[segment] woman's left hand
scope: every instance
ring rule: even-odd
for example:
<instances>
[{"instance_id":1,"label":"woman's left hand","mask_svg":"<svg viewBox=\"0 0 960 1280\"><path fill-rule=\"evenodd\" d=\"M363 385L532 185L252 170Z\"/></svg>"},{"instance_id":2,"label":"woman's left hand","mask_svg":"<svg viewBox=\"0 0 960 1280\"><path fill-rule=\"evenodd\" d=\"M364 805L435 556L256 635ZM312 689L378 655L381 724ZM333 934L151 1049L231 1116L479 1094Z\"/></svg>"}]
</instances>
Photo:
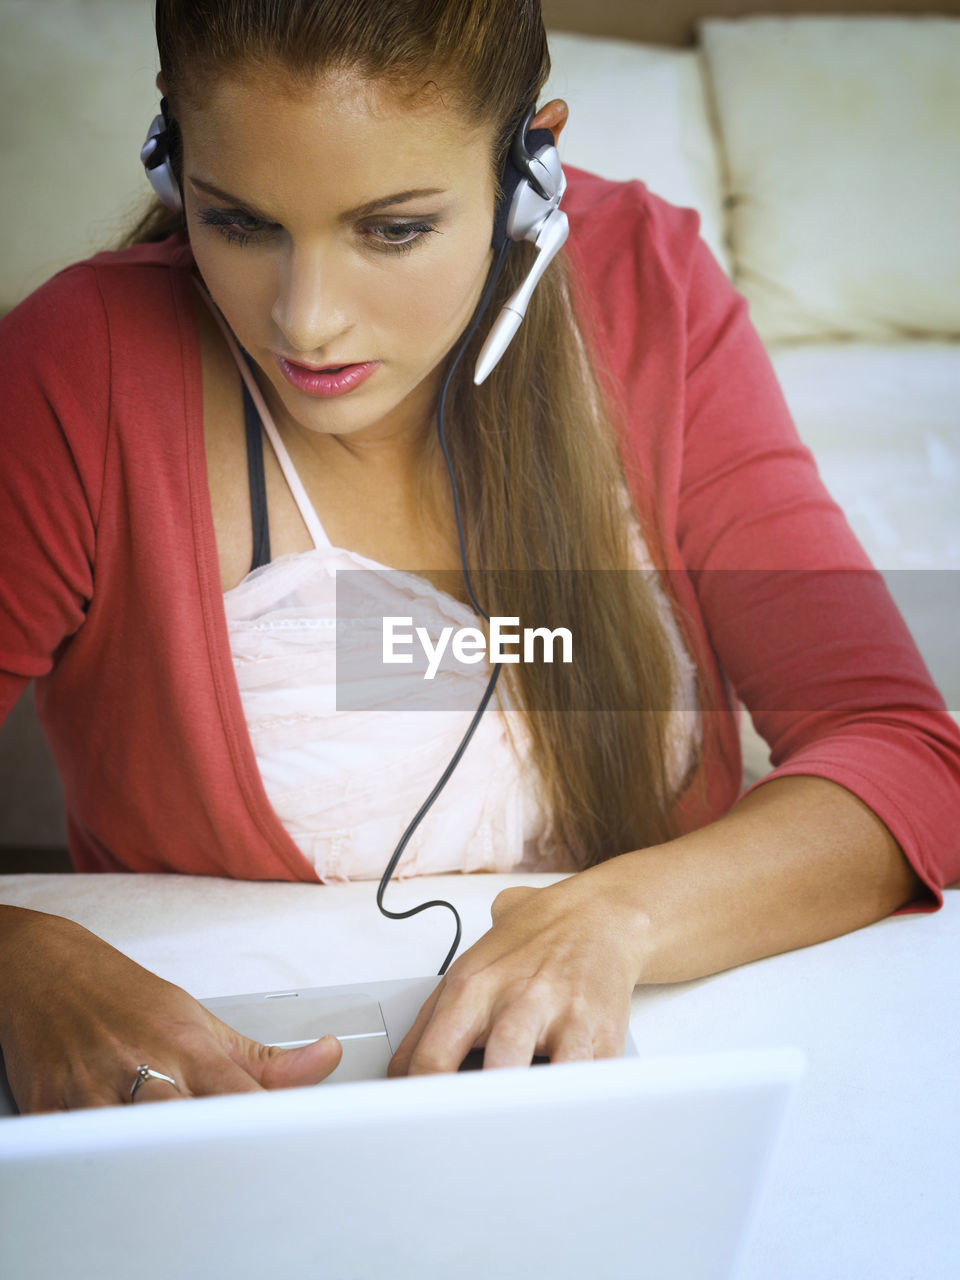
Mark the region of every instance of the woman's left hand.
<instances>
[{"instance_id":1,"label":"woman's left hand","mask_svg":"<svg viewBox=\"0 0 960 1280\"><path fill-rule=\"evenodd\" d=\"M597 878L586 871L544 888L511 887L498 894L491 907L492 928L455 961L424 1005L392 1059L387 1074L395 1076L455 1071L471 1049L485 1046L484 1068L529 1065L535 1054L548 1055L552 1062L582 1060L622 1055L628 1028L631 994L637 979L637 940L631 920L602 893Z\"/></svg>"}]
</instances>

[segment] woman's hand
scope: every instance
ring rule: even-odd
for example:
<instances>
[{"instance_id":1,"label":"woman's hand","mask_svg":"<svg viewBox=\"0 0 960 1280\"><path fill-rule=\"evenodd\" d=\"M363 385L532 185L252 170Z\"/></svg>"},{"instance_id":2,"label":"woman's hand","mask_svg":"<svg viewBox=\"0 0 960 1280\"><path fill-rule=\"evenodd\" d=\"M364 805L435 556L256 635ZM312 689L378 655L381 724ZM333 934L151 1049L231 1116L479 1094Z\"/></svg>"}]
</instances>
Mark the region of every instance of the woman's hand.
<instances>
[{"instance_id":1,"label":"woman's hand","mask_svg":"<svg viewBox=\"0 0 960 1280\"><path fill-rule=\"evenodd\" d=\"M136 1103L315 1084L337 1067L341 1056L340 1042L331 1035L299 1049L281 1050L250 1041L214 1017L185 991L154 975L76 923L43 913L3 907L0 926L6 930L0 954L2 1007L0 1011L0 1043L11 1091L22 1113L128 1103L138 1067L143 1063L175 1080L180 1088L150 1078L137 1089Z\"/></svg>"},{"instance_id":2,"label":"woman's hand","mask_svg":"<svg viewBox=\"0 0 960 1280\"><path fill-rule=\"evenodd\" d=\"M485 1045L484 1068L529 1065L535 1054L548 1055L552 1062L619 1056L623 1052L629 1021L631 994L637 979L637 941L630 919L599 891L601 882L588 871L541 889L514 887L498 894L491 907L492 927L478 942L455 961L419 1013L413 1026L398 1048L387 1071L392 1076L456 1070L470 1049Z\"/></svg>"}]
</instances>

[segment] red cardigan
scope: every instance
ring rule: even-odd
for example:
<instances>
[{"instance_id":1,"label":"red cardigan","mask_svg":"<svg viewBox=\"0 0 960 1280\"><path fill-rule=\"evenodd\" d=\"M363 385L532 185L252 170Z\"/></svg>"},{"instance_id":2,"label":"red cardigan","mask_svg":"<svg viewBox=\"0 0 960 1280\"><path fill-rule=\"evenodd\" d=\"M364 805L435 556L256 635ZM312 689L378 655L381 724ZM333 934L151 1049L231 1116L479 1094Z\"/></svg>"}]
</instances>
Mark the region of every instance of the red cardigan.
<instances>
[{"instance_id":1,"label":"red cardigan","mask_svg":"<svg viewBox=\"0 0 960 1280\"><path fill-rule=\"evenodd\" d=\"M167 871L258 879L317 879L268 803L250 743L230 657L205 467L199 342L191 298L189 246L174 240L98 256L60 272L3 319L0 358L6 424L0 446L0 717L4 717L29 679L65 787L71 854L79 871ZM743 700L772 751L773 777L810 773L840 783L878 813L932 892L926 910L940 904L939 888L960 876L960 734L884 586L820 479L811 453L799 440L766 352L738 295L698 235L699 216L654 197L640 182L614 183L571 169L565 204L572 225L568 245L583 324L625 407L627 469L646 478L665 546L667 581L688 643L707 671L703 769L677 808L686 830L711 822L733 806L742 784L736 694Z\"/></svg>"}]
</instances>

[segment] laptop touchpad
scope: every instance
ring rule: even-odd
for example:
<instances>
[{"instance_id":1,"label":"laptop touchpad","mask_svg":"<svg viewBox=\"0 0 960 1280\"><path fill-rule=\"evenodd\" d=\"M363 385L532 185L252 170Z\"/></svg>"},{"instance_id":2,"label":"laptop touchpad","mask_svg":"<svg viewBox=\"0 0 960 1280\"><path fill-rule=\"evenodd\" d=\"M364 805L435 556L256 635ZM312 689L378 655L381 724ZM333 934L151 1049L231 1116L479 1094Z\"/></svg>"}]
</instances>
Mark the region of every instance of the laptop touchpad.
<instances>
[{"instance_id":1,"label":"laptop touchpad","mask_svg":"<svg viewBox=\"0 0 960 1280\"><path fill-rule=\"evenodd\" d=\"M242 1034L261 1043L293 1049L330 1033L340 1039L343 1052L340 1064L322 1083L384 1078L392 1053L379 1003L375 998L361 994L337 995L314 995L302 992L282 992L258 997L223 998L209 999L202 1002L216 1016Z\"/></svg>"}]
</instances>

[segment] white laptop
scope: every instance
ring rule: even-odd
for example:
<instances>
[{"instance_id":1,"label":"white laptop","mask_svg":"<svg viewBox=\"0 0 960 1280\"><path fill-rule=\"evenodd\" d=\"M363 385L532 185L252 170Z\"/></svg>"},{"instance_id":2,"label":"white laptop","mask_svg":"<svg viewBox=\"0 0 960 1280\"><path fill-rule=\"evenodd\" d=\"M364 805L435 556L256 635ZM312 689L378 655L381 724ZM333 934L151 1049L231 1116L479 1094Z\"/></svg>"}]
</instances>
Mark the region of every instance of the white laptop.
<instances>
[{"instance_id":1,"label":"white laptop","mask_svg":"<svg viewBox=\"0 0 960 1280\"><path fill-rule=\"evenodd\" d=\"M506 1280L516 1277L708 1280L734 1276L789 1097L803 1070L802 1054L792 1049L642 1059L631 1040L625 1058L386 1080L379 1077L437 977L204 1001L222 1019L268 1042L294 1044L339 1027L345 1054L339 1071L318 1087L3 1119L0 1123L0 1272L6 1280L57 1280L66 1275L104 1280L262 1280L265 1273L347 1280Z\"/></svg>"}]
</instances>

